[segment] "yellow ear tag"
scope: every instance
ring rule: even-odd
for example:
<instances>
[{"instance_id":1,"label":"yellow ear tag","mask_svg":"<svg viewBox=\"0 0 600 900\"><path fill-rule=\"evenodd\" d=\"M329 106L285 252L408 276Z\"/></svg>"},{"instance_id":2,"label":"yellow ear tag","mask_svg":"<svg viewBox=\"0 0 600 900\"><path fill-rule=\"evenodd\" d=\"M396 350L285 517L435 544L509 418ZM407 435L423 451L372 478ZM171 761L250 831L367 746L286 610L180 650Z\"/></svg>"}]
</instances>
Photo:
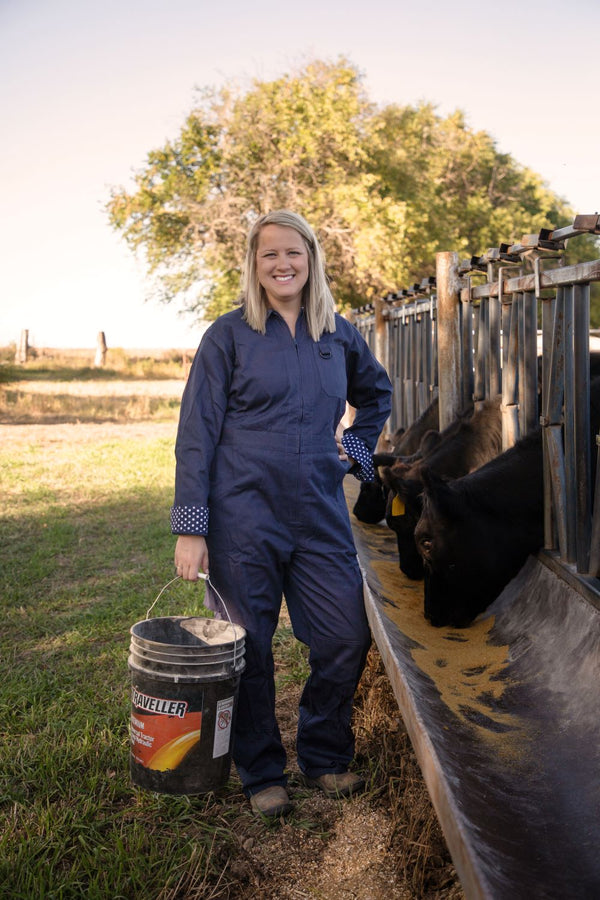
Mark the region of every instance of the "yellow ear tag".
<instances>
[{"instance_id":1,"label":"yellow ear tag","mask_svg":"<svg viewBox=\"0 0 600 900\"><path fill-rule=\"evenodd\" d=\"M397 495L395 495L392 501L392 505L391 514L394 516L403 516L405 513L405 504L403 500Z\"/></svg>"}]
</instances>

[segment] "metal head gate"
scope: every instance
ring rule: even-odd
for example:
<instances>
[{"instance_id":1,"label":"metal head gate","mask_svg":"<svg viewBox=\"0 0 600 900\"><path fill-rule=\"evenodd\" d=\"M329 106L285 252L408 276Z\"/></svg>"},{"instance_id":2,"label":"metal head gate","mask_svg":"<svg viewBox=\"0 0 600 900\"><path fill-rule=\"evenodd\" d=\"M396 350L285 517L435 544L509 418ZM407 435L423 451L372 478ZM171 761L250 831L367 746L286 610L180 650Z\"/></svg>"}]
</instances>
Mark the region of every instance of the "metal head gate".
<instances>
[{"instance_id":1,"label":"metal head gate","mask_svg":"<svg viewBox=\"0 0 600 900\"><path fill-rule=\"evenodd\" d=\"M571 226L524 236L519 243L490 249L484 255L460 262L456 253L438 253L435 276L356 310L355 324L388 371L394 390L390 431L408 427L438 394L440 401L440 428L447 426L462 408L501 395L504 449L538 425L543 426L545 467L545 549L572 574L600 576L600 498L592 516L591 475L592 470L589 431L590 370L589 339L590 282L600 281L600 259L565 267L561 257L567 240L583 234L600 234L600 215L577 215ZM600 596L600 582L590 585L588 576L582 582Z\"/></svg>"}]
</instances>

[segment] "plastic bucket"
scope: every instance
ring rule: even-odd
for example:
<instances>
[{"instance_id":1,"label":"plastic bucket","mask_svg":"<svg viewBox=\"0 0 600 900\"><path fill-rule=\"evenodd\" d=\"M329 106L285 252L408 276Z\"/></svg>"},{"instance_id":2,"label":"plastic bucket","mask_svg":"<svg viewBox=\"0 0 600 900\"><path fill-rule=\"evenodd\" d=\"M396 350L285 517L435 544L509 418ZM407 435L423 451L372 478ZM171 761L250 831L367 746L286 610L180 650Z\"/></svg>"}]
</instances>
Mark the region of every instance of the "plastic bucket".
<instances>
[{"instance_id":1,"label":"plastic bucket","mask_svg":"<svg viewBox=\"0 0 600 900\"><path fill-rule=\"evenodd\" d=\"M129 666L131 678L130 767L132 781L140 787L160 793L194 795L218 789L228 780L231 764L231 746L240 676L245 666L244 655L245 631L241 626L218 619L172 616L142 620L131 627Z\"/></svg>"}]
</instances>

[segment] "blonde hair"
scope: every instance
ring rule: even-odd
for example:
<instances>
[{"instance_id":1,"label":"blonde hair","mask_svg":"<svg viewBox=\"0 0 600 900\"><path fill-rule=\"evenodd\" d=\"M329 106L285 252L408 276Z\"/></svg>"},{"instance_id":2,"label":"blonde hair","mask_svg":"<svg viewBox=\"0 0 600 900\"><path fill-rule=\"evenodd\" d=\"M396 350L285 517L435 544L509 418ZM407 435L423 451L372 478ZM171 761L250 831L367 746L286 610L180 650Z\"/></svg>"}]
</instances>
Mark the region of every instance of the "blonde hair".
<instances>
[{"instance_id":1,"label":"blonde hair","mask_svg":"<svg viewBox=\"0 0 600 900\"><path fill-rule=\"evenodd\" d=\"M324 257L317 238L309 224L298 214L288 210L278 210L263 215L253 225L248 235L246 256L243 271L242 288L243 292L244 318L255 331L265 334L269 307L265 291L258 279L256 257L259 236L262 229L269 224L292 228L301 236L307 249L309 261L309 276L303 291L303 302L308 331L314 341L318 341L324 332L335 332L335 303L328 285L325 269Z\"/></svg>"}]
</instances>

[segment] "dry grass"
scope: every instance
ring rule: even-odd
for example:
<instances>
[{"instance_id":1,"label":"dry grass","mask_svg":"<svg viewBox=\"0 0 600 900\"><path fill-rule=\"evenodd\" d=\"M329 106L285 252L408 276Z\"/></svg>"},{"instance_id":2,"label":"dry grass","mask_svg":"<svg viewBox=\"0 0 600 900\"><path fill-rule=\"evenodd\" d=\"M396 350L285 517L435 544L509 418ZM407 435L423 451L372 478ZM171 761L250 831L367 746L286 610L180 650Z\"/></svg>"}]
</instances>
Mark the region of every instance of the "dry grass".
<instances>
[{"instance_id":1,"label":"dry grass","mask_svg":"<svg viewBox=\"0 0 600 900\"><path fill-rule=\"evenodd\" d=\"M0 424L49 424L70 423L174 420L177 415L184 381L160 381L156 382L134 381L85 381L60 383L60 388L56 381L38 380L13 382L0 386Z\"/></svg>"},{"instance_id":2,"label":"dry grass","mask_svg":"<svg viewBox=\"0 0 600 900\"><path fill-rule=\"evenodd\" d=\"M374 771L373 780L379 803L386 810L393 827L390 843L400 879L411 892L410 896L456 900L464 896L423 780L420 769L398 709L397 703L377 649L373 645L359 689L356 702L357 752Z\"/></svg>"}]
</instances>

